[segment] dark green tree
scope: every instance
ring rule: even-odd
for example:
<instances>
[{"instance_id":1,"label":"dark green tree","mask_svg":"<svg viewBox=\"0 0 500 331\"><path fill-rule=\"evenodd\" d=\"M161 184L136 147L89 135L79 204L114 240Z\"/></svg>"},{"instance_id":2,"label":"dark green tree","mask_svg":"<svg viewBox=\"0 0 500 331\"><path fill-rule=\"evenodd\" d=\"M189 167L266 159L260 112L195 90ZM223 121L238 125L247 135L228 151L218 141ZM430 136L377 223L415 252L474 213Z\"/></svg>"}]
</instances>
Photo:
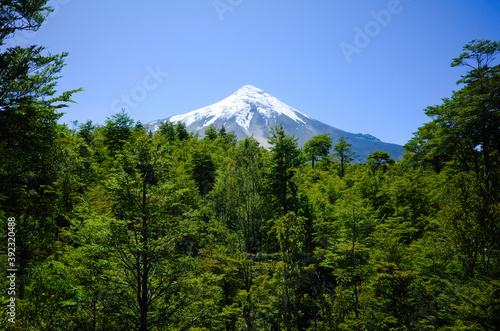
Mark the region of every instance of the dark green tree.
<instances>
[{"instance_id":1,"label":"dark green tree","mask_svg":"<svg viewBox=\"0 0 500 331\"><path fill-rule=\"evenodd\" d=\"M354 152L349 148L353 145L347 142L348 138L344 136L342 136L338 139L338 143L334 146L334 153L338 158L340 162L341 169L340 170L340 177L344 177L345 173L345 169L346 167L353 159L352 157L355 152Z\"/></svg>"},{"instance_id":2,"label":"dark green tree","mask_svg":"<svg viewBox=\"0 0 500 331\"><path fill-rule=\"evenodd\" d=\"M370 167L372 172L375 173L379 167L381 167L385 170L389 165L393 165L396 161L392 159L391 158L388 152L379 151L375 151L369 155L367 159L367 163Z\"/></svg>"},{"instance_id":3,"label":"dark green tree","mask_svg":"<svg viewBox=\"0 0 500 331\"><path fill-rule=\"evenodd\" d=\"M299 165L300 161L299 157L300 152L297 146L297 138L286 134L281 124L278 126L272 127L270 131L271 136L267 139L271 147L271 153L269 161L269 171L268 175L269 185L272 194L279 202L280 214L284 216L291 210L291 201L296 197L296 188L292 180L295 173L295 167Z\"/></svg>"},{"instance_id":4,"label":"dark green tree","mask_svg":"<svg viewBox=\"0 0 500 331\"><path fill-rule=\"evenodd\" d=\"M41 25L45 20L47 16L52 10L50 7L46 6L48 0L25 1L15 0L11 0L9 1L2 1L0 11L0 46L5 44L5 39L12 36L17 31L35 31L39 29Z\"/></svg>"},{"instance_id":5,"label":"dark green tree","mask_svg":"<svg viewBox=\"0 0 500 331\"><path fill-rule=\"evenodd\" d=\"M457 82L467 84L460 95L465 101L461 105L466 117L460 116L459 123L462 124L460 120L468 120L464 129L472 138L475 149L479 149L482 155L483 167L483 176L485 184L488 189L498 185L498 174L494 171L499 159L498 150L500 143L500 134L498 129L500 125L500 65L491 67L491 63L500 52L500 42L484 40L474 40L464 46L464 52L452 61L452 67L459 66L467 66L471 70Z\"/></svg>"},{"instance_id":6,"label":"dark green tree","mask_svg":"<svg viewBox=\"0 0 500 331\"><path fill-rule=\"evenodd\" d=\"M500 227L497 220L500 216L499 204L496 204L488 193L483 183L479 181L473 172L457 174L446 186L444 191L442 212L444 220L444 228L448 235L448 239L455 252L457 258L463 267L463 274L472 279L478 274L483 277L498 273L499 261L497 257L499 252L498 239L500 232Z\"/></svg>"},{"instance_id":7,"label":"dark green tree","mask_svg":"<svg viewBox=\"0 0 500 331\"><path fill-rule=\"evenodd\" d=\"M216 140L218 135L217 134L217 130L215 126L214 125L210 125L205 131L205 138L203 138L211 141L215 141Z\"/></svg>"},{"instance_id":8,"label":"dark green tree","mask_svg":"<svg viewBox=\"0 0 500 331\"><path fill-rule=\"evenodd\" d=\"M175 126L175 132L177 140L181 141L189 139L190 135L186 128L186 124L183 122L179 121Z\"/></svg>"},{"instance_id":9,"label":"dark green tree","mask_svg":"<svg viewBox=\"0 0 500 331\"><path fill-rule=\"evenodd\" d=\"M169 121L166 121L162 123L159 128L159 133L162 135L166 137L167 141L171 143L175 141L176 137L175 127L174 124Z\"/></svg>"},{"instance_id":10,"label":"dark green tree","mask_svg":"<svg viewBox=\"0 0 500 331\"><path fill-rule=\"evenodd\" d=\"M314 169L315 162L321 158L328 156L330 150L332 146L332 138L328 136L331 134L327 133L329 134L324 134L315 136L305 143L303 151L308 159L311 160L312 166Z\"/></svg>"},{"instance_id":11,"label":"dark green tree","mask_svg":"<svg viewBox=\"0 0 500 331\"><path fill-rule=\"evenodd\" d=\"M451 98L444 98L442 104L430 107L425 110L426 114L434 119L420 129L406 147L414 156L414 160L422 164L431 164L435 170L440 171L447 165L451 165L455 171L473 171L482 175L485 184L490 193L498 196L500 189L498 182L499 175L497 170L500 160L498 150L500 143L500 134L498 128L500 124L500 65L492 66L492 62L500 50L500 43L487 40L474 40L464 46L464 52L452 61L452 66L466 66L471 70L457 82L464 85L459 91L454 92Z\"/></svg>"},{"instance_id":12,"label":"dark green tree","mask_svg":"<svg viewBox=\"0 0 500 331\"><path fill-rule=\"evenodd\" d=\"M105 127L105 135L108 140L107 144L109 151L110 155L113 156L117 153L121 152L126 142L130 140L132 133L132 127L134 124L134 122L125 111L123 108L121 112L111 116L111 118L107 118Z\"/></svg>"},{"instance_id":13,"label":"dark green tree","mask_svg":"<svg viewBox=\"0 0 500 331\"><path fill-rule=\"evenodd\" d=\"M58 171L55 158L58 153L57 139L59 128L57 121L63 114L59 111L68 105L75 90L56 95L56 85L67 54L54 55L44 52L44 47L34 45L23 48L18 46L2 49L0 56L0 154L2 158L0 165L0 213L6 217L16 217L17 227L23 231L16 243L19 298L23 298L30 271L54 249L54 243L52 239L58 232L56 220L61 212L55 208L57 196L50 186L57 180ZM40 27L49 11L45 1L31 1L2 1L0 8L0 45L4 45L6 39L11 37L17 32L23 30L35 31ZM6 240L5 229L1 229L0 240L3 244Z\"/></svg>"},{"instance_id":14,"label":"dark green tree","mask_svg":"<svg viewBox=\"0 0 500 331\"><path fill-rule=\"evenodd\" d=\"M273 229L275 233L280 246L280 251L282 262L280 273L281 273L283 290L282 289L280 316L287 330L304 329L306 325L301 325L301 315L303 314L300 303L301 299L300 287L301 283L302 271L300 259L300 253L302 253L303 243L305 239L305 218L298 216L293 211L277 219L274 223Z\"/></svg>"},{"instance_id":15,"label":"dark green tree","mask_svg":"<svg viewBox=\"0 0 500 331\"><path fill-rule=\"evenodd\" d=\"M211 156L206 150L198 149L194 149L192 153L190 161L190 172L192 179L194 179L201 195L205 195L211 191L214 185L215 181L216 172L216 168Z\"/></svg>"},{"instance_id":16,"label":"dark green tree","mask_svg":"<svg viewBox=\"0 0 500 331\"><path fill-rule=\"evenodd\" d=\"M243 251L254 254L262 250L262 238L261 227L263 222L266 218L266 203L263 190L265 169L264 156L265 151L254 138L247 138L240 142L230 158L226 158L225 161L218 170L217 177L212 196L220 219L232 229L237 229L244 243Z\"/></svg>"},{"instance_id":17,"label":"dark green tree","mask_svg":"<svg viewBox=\"0 0 500 331\"><path fill-rule=\"evenodd\" d=\"M93 132L95 129L95 127L90 119L88 121L79 125L78 135L82 137L87 144L88 145L90 145L93 139Z\"/></svg>"},{"instance_id":18,"label":"dark green tree","mask_svg":"<svg viewBox=\"0 0 500 331\"><path fill-rule=\"evenodd\" d=\"M219 136L223 137L224 136L227 134L227 131L224 125L223 124L219 130Z\"/></svg>"},{"instance_id":19,"label":"dark green tree","mask_svg":"<svg viewBox=\"0 0 500 331\"><path fill-rule=\"evenodd\" d=\"M177 246L182 240L181 222L185 199L178 194L183 191L187 195L187 189L175 188L168 180L169 163L163 148L152 140L145 132L141 132L134 142L115 159L113 171L106 184L113 201L112 211L115 218L109 226L112 257L118 271L115 275L114 285L115 297L107 302L108 311L121 317L122 328L142 330L149 330L155 327L166 328L179 322L181 328L198 321L187 320L182 317L186 308L196 300L197 292L190 292L194 296L187 295L189 284L184 277L191 268L190 258L183 253Z\"/></svg>"}]
</instances>

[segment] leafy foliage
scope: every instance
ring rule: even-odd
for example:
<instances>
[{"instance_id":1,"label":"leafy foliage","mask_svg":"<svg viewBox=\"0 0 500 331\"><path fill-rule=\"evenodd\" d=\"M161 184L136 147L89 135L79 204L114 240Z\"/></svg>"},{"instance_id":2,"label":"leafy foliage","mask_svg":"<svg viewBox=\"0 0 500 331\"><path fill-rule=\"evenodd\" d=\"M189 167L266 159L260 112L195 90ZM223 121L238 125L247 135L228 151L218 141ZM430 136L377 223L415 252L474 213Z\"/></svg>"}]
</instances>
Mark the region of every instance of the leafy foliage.
<instances>
[{"instance_id":1,"label":"leafy foliage","mask_svg":"<svg viewBox=\"0 0 500 331\"><path fill-rule=\"evenodd\" d=\"M164 122L154 137L124 112L112 115L102 127L89 121L72 129L58 123L60 109L70 102L71 91L55 97L55 84L65 56L42 55L43 47L11 48L1 54L0 63L0 218L16 217L17 223L18 288L16 326L0 321L1 329L44 330L498 330L500 293L500 209L499 98L499 68L491 64L499 49L498 43L484 40L470 42L452 65L467 65L471 70L458 82L464 86L441 104L425 109L431 118L407 145L408 154L396 164L386 152L371 153L366 164L349 164L353 157L349 142L342 137L334 147L334 159L327 157L333 141L326 135L315 136L300 151L295 138L287 134L280 125L270 131L268 151L252 138L237 142L234 133L210 126L203 140L186 131L185 124ZM43 20L46 1L6 1L1 5L0 32L2 39L19 29L36 29ZM0 235L2 262L6 266L7 235L3 226ZM4 304L10 300L4 292L0 299ZM7 288L7 277L2 277L2 287Z\"/></svg>"},{"instance_id":2,"label":"leafy foliage","mask_svg":"<svg viewBox=\"0 0 500 331\"><path fill-rule=\"evenodd\" d=\"M324 157L328 156L330 150L332 145L332 138L328 137L330 134L319 135L314 137L310 140L305 143L304 148L304 152L309 160L311 160L312 165L313 169L315 162Z\"/></svg>"}]
</instances>

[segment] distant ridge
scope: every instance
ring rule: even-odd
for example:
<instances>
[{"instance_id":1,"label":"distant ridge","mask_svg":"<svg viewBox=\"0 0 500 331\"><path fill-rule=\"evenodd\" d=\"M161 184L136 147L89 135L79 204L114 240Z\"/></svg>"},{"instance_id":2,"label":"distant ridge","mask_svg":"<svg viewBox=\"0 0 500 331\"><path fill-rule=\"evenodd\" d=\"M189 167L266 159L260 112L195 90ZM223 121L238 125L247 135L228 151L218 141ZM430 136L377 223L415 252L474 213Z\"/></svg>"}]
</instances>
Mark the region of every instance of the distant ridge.
<instances>
[{"instance_id":1,"label":"distant ridge","mask_svg":"<svg viewBox=\"0 0 500 331\"><path fill-rule=\"evenodd\" d=\"M307 115L289 106L262 90L250 85L245 85L230 96L212 105L180 115L176 115L163 119L154 121L146 124L149 130L156 132L161 124L166 121L175 123L180 121L185 123L188 131L196 132L203 136L206 129L211 125L219 127L224 126L228 132L233 131L239 139L252 136L264 147L269 148L268 139L270 128L281 123L286 133L296 135L300 147L307 141L318 134L330 133L334 143L342 136L346 136L352 145L352 150L356 152L355 159L359 162L364 162L369 154L377 150L386 151L396 160L401 160L405 149L400 145L383 142L379 139L369 134L356 134L347 132L313 119Z\"/></svg>"}]
</instances>

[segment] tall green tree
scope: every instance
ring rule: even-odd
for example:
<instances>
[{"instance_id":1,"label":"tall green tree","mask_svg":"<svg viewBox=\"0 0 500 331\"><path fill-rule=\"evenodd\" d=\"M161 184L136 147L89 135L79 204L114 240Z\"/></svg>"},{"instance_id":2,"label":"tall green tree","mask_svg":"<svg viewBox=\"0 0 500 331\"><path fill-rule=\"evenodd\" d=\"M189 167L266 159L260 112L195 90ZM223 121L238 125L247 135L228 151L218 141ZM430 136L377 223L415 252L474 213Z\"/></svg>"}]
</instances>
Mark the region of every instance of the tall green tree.
<instances>
[{"instance_id":1,"label":"tall green tree","mask_svg":"<svg viewBox=\"0 0 500 331\"><path fill-rule=\"evenodd\" d=\"M37 31L41 25L45 20L47 16L52 10L50 7L46 6L47 0L26 1L14 0L2 1L2 5L0 11L0 45L5 45L5 39L11 36L17 31Z\"/></svg>"},{"instance_id":2,"label":"tall green tree","mask_svg":"<svg viewBox=\"0 0 500 331\"><path fill-rule=\"evenodd\" d=\"M429 107L424 112L434 119L419 129L415 136L405 147L414 154L414 159L423 164L431 164L435 170L440 171L447 165L451 165L455 171L473 171L482 175L483 181L490 193L498 196L499 186L498 175L500 136L498 128L500 124L500 65L493 66L492 62L500 51L500 43L487 40L474 40L464 46L463 53L452 61L452 66L464 66L470 69L457 83L464 86L452 94L451 98L445 98L441 105Z\"/></svg>"},{"instance_id":3,"label":"tall green tree","mask_svg":"<svg viewBox=\"0 0 500 331\"><path fill-rule=\"evenodd\" d=\"M184 319L184 311L204 293L192 289L197 280L196 276L191 281L187 275L192 265L192 259L184 254L183 250L178 248L178 243L182 242L182 216L185 209L185 199L178 195L188 193L180 187L175 187L169 179L169 163L162 146L155 142L144 132L138 132L138 137L123 153L117 156L112 174L106 184L114 203L112 209L115 218L110 225L110 240L113 255L112 260L116 263L118 271L115 282L116 299L108 303L110 311L122 317L123 327L147 330L155 327L162 328L173 325L190 325L196 321ZM194 295L186 295L186 291ZM189 292L188 287L194 291Z\"/></svg>"},{"instance_id":4,"label":"tall green tree","mask_svg":"<svg viewBox=\"0 0 500 331\"><path fill-rule=\"evenodd\" d=\"M18 228L23 230L16 244L17 250L19 298L23 298L25 286L28 282L29 269L33 267L51 252L54 246L50 239L58 233L56 220L60 211L54 207L57 197L50 187L56 179L58 171L55 158L58 153L57 139L59 128L57 121L63 114L59 111L71 101L71 95L78 90L69 91L56 95L56 85L67 53L56 55L46 53L44 47L33 45L24 48L17 46L5 48L0 54L0 154L2 158L0 165L0 213L16 218ZM47 1L36 1L2 1L0 8L0 45L4 45L7 38L22 30L36 31L42 24L50 10L46 5ZM1 234L0 239L2 243L7 240Z\"/></svg>"},{"instance_id":5,"label":"tall green tree","mask_svg":"<svg viewBox=\"0 0 500 331\"><path fill-rule=\"evenodd\" d=\"M500 204L494 202L482 182L478 180L473 172L456 174L444 191L442 215L444 219L444 228L458 259L463 266L463 272L466 277L473 278L478 274L484 277L489 276L498 272L499 263L498 254L499 250L498 243L498 237L500 233L500 227L497 221L500 216Z\"/></svg>"},{"instance_id":6,"label":"tall green tree","mask_svg":"<svg viewBox=\"0 0 500 331\"><path fill-rule=\"evenodd\" d=\"M490 41L491 40L474 40L464 46L464 52L452 61L452 67L459 66L469 67L470 71L457 82L467 84L460 95L465 101L462 106L468 120L464 128L471 137L475 145L475 149L479 149L482 155L483 167L483 176L485 185L489 190L493 185L497 187L498 175L495 171L495 166L499 160L498 149L500 145L500 134L498 129L500 125L500 65L491 66L492 62L500 52L500 42Z\"/></svg>"},{"instance_id":7,"label":"tall green tree","mask_svg":"<svg viewBox=\"0 0 500 331\"><path fill-rule=\"evenodd\" d=\"M197 184L199 191L201 195L205 195L209 193L212 189L214 185L215 181L216 173L216 168L211 155L206 150L202 149L194 149L191 154L190 166L190 170L191 176Z\"/></svg>"},{"instance_id":8,"label":"tall green tree","mask_svg":"<svg viewBox=\"0 0 500 331\"><path fill-rule=\"evenodd\" d=\"M353 156L354 152L349 148L353 145L352 144L348 143L348 138L344 136L342 136L338 139L338 143L334 146L334 155L336 155L340 162L341 169L340 170L340 177L344 177L345 173L345 169L348 164L353 160Z\"/></svg>"},{"instance_id":9,"label":"tall green tree","mask_svg":"<svg viewBox=\"0 0 500 331\"><path fill-rule=\"evenodd\" d=\"M385 170L389 165L393 165L396 161L392 159L391 158L388 152L380 151L375 151L369 155L367 159L367 163L370 167L372 172L374 173L381 167Z\"/></svg>"},{"instance_id":10,"label":"tall green tree","mask_svg":"<svg viewBox=\"0 0 500 331\"><path fill-rule=\"evenodd\" d=\"M216 140L218 135L217 133L217 129L215 125L210 125L205 131L204 133L205 135L204 139L211 140L209 141L214 141Z\"/></svg>"},{"instance_id":11,"label":"tall green tree","mask_svg":"<svg viewBox=\"0 0 500 331\"><path fill-rule=\"evenodd\" d=\"M160 126L158 130L158 132L166 138L169 143L173 143L175 141L176 137L175 128L174 124L169 121L164 121Z\"/></svg>"},{"instance_id":12,"label":"tall green tree","mask_svg":"<svg viewBox=\"0 0 500 331\"><path fill-rule=\"evenodd\" d=\"M212 195L215 204L215 208L218 212L220 218L232 229L237 229L244 243L243 250L248 253L256 254L257 252L261 251L263 238L261 228L263 222L266 218L266 212L268 209L264 197L265 151L254 138L247 138L239 143L231 158L226 158L224 162L218 170L218 174Z\"/></svg>"},{"instance_id":13,"label":"tall green tree","mask_svg":"<svg viewBox=\"0 0 500 331\"><path fill-rule=\"evenodd\" d=\"M269 170L268 177L270 189L272 194L279 202L280 214L285 215L291 210L291 201L296 195L296 189L292 179L295 173L295 167L299 165L300 161L299 157L300 153L297 144L297 138L286 134L281 124L278 126L272 127L270 131L270 136L268 141L271 146L270 149L271 153L269 161Z\"/></svg>"},{"instance_id":14,"label":"tall green tree","mask_svg":"<svg viewBox=\"0 0 500 331\"><path fill-rule=\"evenodd\" d=\"M301 295L300 290L302 268L301 267L300 254L301 254L306 231L304 225L305 218L298 216L293 211L277 219L274 223L273 229L280 246L281 262L281 272L283 288L281 298L282 306L280 310L282 320L286 330L304 329L306 327L301 322L301 316L303 313L300 308Z\"/></svg>"},{"instance_id":15,"label":"tall green tree","mask_svg":"<svg viewBox=\"0 0 500 331\"><path fill-rule=\"evenodd\" d=\"M132 133L132 129L134 122L126 112L124 109L119 113L112 115L111 118L107 118L105 128L105 135L108 140L106 144L108 147L110 155L113 156L117 153L121 152L125 144L131 139Z\"/></svg>"},{"instance_id":16,"label":"tall green tree","mask_svg":"<svg viewBox=\"0 0 500 331\"><path fill-rule=\"evenodd\" d=\"M312 168L314 168L315 161L319 160L321 158L328 156L330 150L332 146L332 138L328 136L331 134L327 133L329 134L324 134L315 136L305 143L303 151L312 164Z\"/></svg>"},{"instance_id":17,"label":"tall green tree","mask_svg":"<svg viewBox=\"0 0 500 331\"><path fill-rule=\"evenodd\" d=\"M176 139L180 141L186 140L189 139L190 135L186 128L186 124L184 122L180 122L179 120L175 126L175 131Z\"/></svg>"}]
</instances>

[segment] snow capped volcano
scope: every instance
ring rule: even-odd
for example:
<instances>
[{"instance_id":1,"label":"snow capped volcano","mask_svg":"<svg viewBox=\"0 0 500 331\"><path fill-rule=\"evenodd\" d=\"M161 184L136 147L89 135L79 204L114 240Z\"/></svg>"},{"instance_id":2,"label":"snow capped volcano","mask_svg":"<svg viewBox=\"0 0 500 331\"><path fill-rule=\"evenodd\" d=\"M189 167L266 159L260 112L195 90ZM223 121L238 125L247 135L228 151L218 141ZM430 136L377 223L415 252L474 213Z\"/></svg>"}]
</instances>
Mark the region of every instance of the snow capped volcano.
<instances>
[{"instance_id":1,"label":"snow capped volcano","mask_svg":"<svg viewBox=\"0 0 500 331\"><path fill-rule=\"evenodd\" d=\"M232 95L221 101L215 104L181 115L174 116L169 119L172 123L182 121L189 127L196 122L197 126L195 131L199 131L213 124L224 121L224 125L233 119L247 135L251 135L250 125L255 115L262 117L268 122L273 120L276 116L285 116L300 124L306 124L303 118L310 119L308 116L283 103L269 94L251 85L246 85L241 88Z\"/></svg>"},{"instance_id":2,"label":"snow capped volcano","mask_svg":"<svg viewBox=\"0 0 500 331\"><path fill-rule=\"evenodd\" d=\"M264 147L269 147L268 141L269 131L273 126L281 124L288 134L294 134L298 139L299 145L303 145L306 141L319 134L329 133L335 143L340 136L346 136L353 145L352 149L357 152L357 159L363 161L372 151L381 150L389 152L393 158L398 159L402 157L403 150L401 146L392 144L387 144L370 135L349 133L323 123L311 118L305 114L285 104L262 90L250 85L244 85L233 94L219 102L209 106L180 115L173 116L162 120L158 120L147 124L149 129L156 132L162 123L168 121L175 123L180 121L185 123L188 131L198 132L202 137L205 131L211 124L219 128L224 125L228 132L233 131L239 139L252 136Z\"/></svg>"}]
</instances>

